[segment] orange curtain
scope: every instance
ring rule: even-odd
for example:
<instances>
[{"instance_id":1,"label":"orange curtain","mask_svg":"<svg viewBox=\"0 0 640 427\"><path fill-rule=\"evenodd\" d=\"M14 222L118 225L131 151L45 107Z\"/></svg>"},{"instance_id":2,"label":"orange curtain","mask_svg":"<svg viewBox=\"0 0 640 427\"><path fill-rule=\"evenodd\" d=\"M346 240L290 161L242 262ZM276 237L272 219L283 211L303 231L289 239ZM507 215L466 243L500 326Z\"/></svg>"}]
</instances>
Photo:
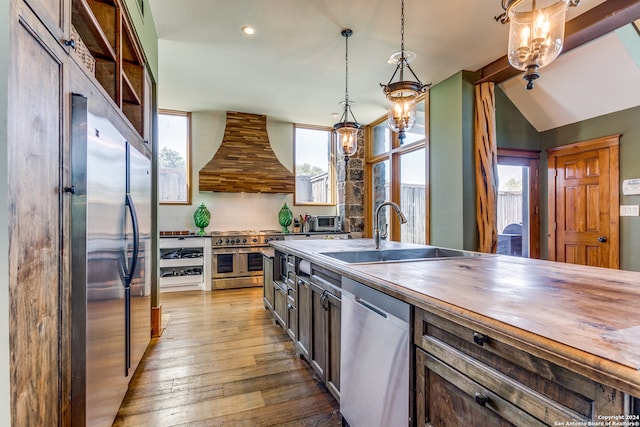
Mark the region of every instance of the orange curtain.
<instances>
[{"instance_id":1,"label":"orange curtain","mask_svg":"<svg viewBox=\"0 0 640 427\"><path fill-rule=\"evenodd\" d=\"M497 249L497 150L495 118L495 106L494 83L486 82L475 86L475 158L476 174L477 208L476 216L479 234L479 252L495 253Z\"/></svg>"}]
</instances>

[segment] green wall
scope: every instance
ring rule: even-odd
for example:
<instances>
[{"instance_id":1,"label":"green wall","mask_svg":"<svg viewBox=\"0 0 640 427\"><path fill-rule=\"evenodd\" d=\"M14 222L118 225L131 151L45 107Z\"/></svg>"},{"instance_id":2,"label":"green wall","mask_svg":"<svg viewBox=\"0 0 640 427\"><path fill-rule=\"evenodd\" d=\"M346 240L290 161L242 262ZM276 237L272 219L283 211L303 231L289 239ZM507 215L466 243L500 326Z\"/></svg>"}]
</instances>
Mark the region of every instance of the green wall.
<instances>
[{"instance_id":1,"label":"green wall","mask_svg":"<svg viewBox=\"0 0 640 427\"><path fill-rule=\"evenodd\" d=\"M478 240L475 219L475 182L473 150L473 74L465 71L456 74L430 89L430 166L431 244L448 247L476 250Z\"/></svg>"},{"instance_id":2,"label":"green wall","mask_svg":"<svg viewBox=\"0 0 640 427\"><path fill-rule=\"evenodd\" d=\"M496 86L495 91L496 113L496 131L497 147L504 148L536 150L540 150L539 134L536 129L532 126L500 88Z\"/></svg>"},{"instance_id":3,"label":"green wall","mask_svg":"<svg viewBox=\"0 0 640 427\"><path fill-rule=\"evenodd\" d=\"M548 256L547 245L547 219L548 203L546 190L548 186L546 149L605 136L620 134L620 204L640 204L640 195L623 196L621 188L622 179L640 178L640 107L633 108L587 120L540 133L541 152L541 246L543 259ZM640 249L640 217L620 217L620 269L640 271L640 257L638 253Z\"/></svg>"},{"instance_id":4,"label":"green wall","mask_svg":"<svg viewBox=\"0 0 640 427\"><path fill-rule=\"evenodd\" d=\"M125 5L130 16L142 46L149 65L149 69L155 81L158 82L158 37L149 2L149 0L143 0L143 11L139 5L139 0L125 0Z\"/></svg>"}]
</instances>

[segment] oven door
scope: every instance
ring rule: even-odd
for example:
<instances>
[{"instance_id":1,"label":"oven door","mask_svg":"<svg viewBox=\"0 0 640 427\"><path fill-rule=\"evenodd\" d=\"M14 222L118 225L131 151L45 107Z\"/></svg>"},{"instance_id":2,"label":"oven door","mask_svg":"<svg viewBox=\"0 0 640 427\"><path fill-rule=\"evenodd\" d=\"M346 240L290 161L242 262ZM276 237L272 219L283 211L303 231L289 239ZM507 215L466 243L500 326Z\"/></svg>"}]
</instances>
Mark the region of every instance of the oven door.
<instances>
[{"instance_id":1,"label":"oven door","mask_svg":"<svg viewBox=\"0 0 640 427\"><path fill-rule=\"evenodd\" d=\"M238 249L234 248L222 249L215 248L212 252L212 263L213 279L239 277L239 264Z\"/></svg>"},{"instance_id":2,"label":"oven door","mask_svg":"<svg viewBox=\"0 0 640 427\"><path fill-rule=\"evenodd\" d=\"M262 276L263 272L263 257L262 248L252 247L254 248L238 248L238 255L239 273L244 276Z\"/></svg>"}]
</instances>

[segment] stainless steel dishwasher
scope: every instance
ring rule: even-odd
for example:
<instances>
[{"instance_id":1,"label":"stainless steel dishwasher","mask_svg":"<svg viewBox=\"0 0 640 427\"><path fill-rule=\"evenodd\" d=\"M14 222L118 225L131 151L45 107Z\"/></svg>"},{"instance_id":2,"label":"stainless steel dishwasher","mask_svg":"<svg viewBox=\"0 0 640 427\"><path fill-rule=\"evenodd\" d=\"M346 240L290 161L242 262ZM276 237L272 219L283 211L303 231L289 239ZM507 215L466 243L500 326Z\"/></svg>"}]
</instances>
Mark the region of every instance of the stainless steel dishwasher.
<instances>
[{"instance_id":1,"label":"stainless steel dishwasher","mask_svg":"<svg viewBox=\"0 0 640 427\"><path fill-rule=\"evenodd\" d=\"M348 278L342 277L341 342L341 371L340 410L343 417L351 427L400 427L410 425L409 412L410 306L406 303Z\"/></svg>"}]
</instances>

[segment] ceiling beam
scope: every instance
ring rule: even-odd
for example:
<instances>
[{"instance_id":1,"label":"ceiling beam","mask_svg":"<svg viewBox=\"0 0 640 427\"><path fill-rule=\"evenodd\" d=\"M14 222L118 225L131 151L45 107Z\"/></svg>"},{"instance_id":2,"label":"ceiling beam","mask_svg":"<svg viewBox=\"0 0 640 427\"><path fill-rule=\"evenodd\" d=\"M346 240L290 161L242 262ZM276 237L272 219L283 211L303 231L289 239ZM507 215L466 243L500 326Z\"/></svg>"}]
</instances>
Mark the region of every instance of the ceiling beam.
<instances>
[{"instance_id":1,"label":"ceiling beam","mask_svg":"<svg viewBox=\"0 0 640 427\"><path fill-rule=\"evenodd\" d=\"M608 0L567 22L565 28L565 40L561 55L571 50L607 34L620 27L640 19L640 0ZM506 55L476 71L480 75L475 84L490 81L500 83L523 72L513 68L509 63Z\"/></svg>"}]
</instances>

